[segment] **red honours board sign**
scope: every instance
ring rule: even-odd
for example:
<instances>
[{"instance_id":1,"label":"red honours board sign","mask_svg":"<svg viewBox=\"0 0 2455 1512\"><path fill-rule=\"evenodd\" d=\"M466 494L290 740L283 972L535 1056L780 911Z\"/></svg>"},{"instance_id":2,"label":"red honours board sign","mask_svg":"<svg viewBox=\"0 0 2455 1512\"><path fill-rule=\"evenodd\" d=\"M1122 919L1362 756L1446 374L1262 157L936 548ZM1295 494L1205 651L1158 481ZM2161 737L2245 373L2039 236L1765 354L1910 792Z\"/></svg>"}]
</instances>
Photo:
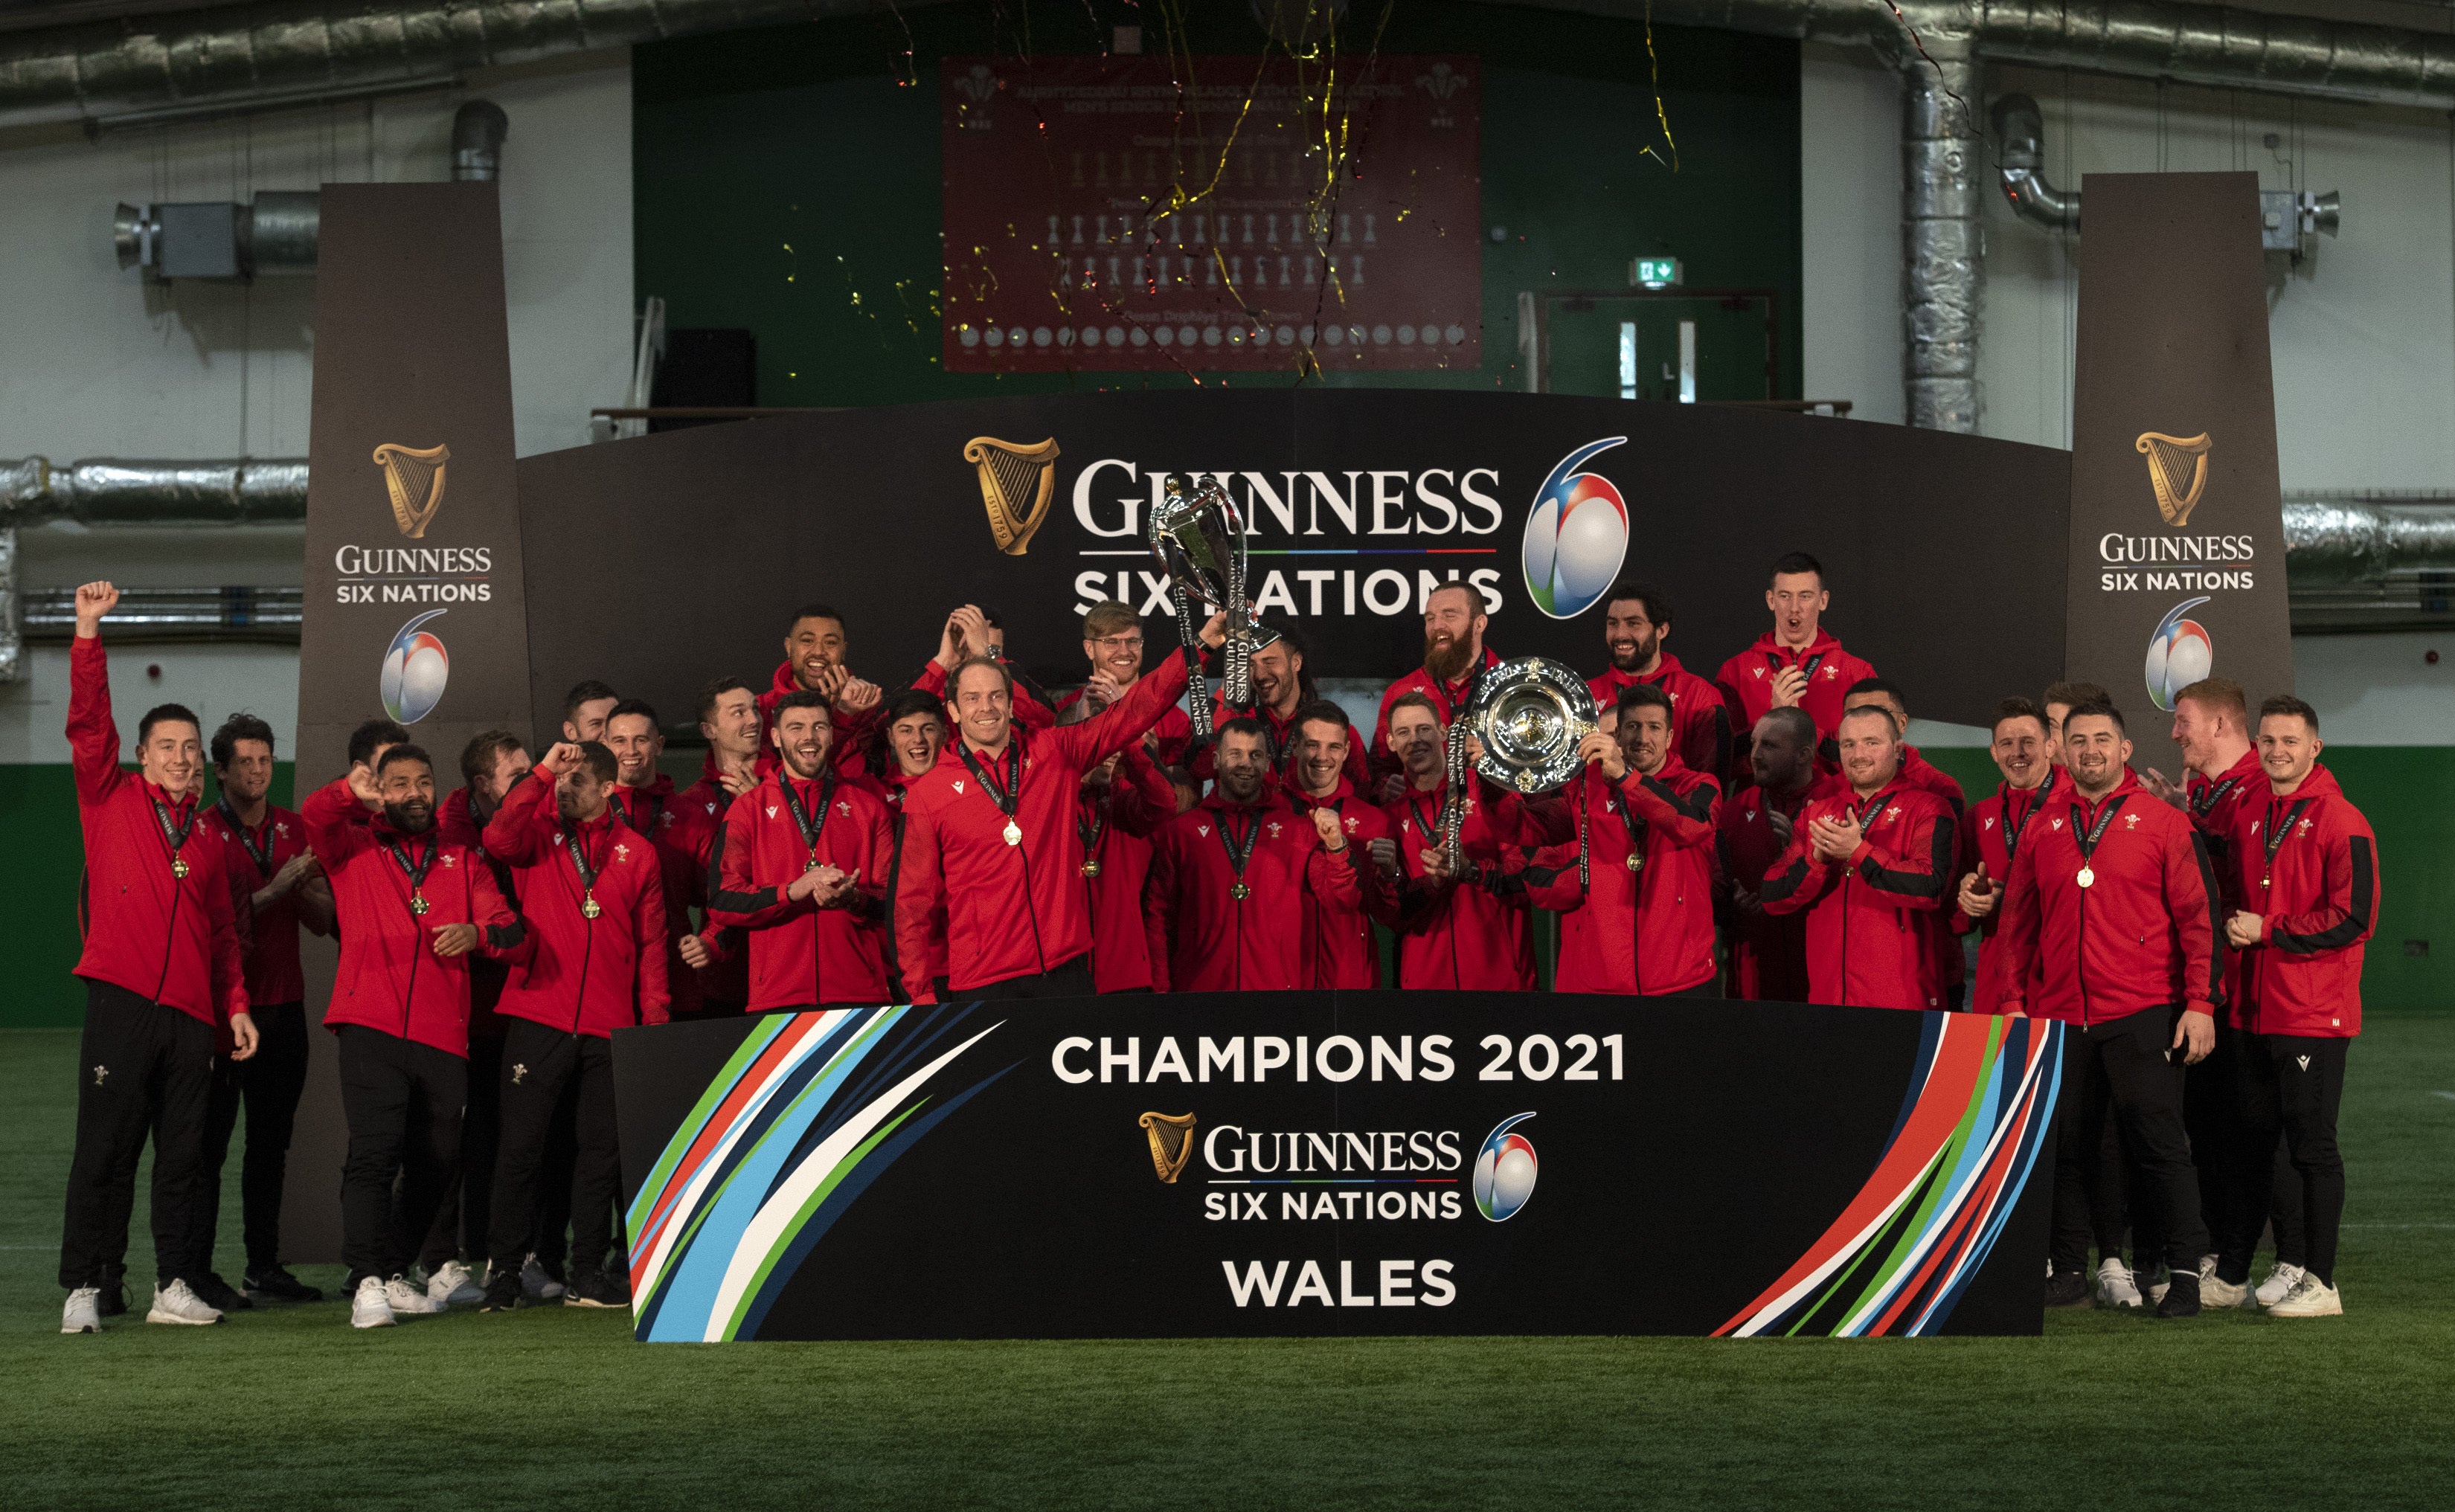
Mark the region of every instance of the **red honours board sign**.
<instances>
[{"instance_id":1,"label":"red honours board sign","mask_svg":"<svg viewBox=\"0 0 2455 1512\"><path fill-rule=\"evenodd\" d=\"M946 58L943 63L944 367L959 372L1294 370L1315 360L1325 371L1472 368L1480 366L1478 65L1472 57L1377 57L1329 70L1279 57Z\"/></svg>"}]
</instances>

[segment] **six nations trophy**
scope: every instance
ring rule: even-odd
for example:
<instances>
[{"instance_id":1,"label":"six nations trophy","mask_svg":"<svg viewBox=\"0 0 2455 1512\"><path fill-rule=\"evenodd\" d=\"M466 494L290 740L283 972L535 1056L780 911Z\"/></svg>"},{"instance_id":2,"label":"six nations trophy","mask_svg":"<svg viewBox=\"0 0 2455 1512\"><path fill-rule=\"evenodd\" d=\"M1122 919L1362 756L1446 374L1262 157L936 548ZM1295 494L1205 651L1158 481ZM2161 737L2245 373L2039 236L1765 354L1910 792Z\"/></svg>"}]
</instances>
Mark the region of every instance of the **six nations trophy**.
<instances>
[{"instance_id":1,"label":"six nations trophy","mask_svg":"<svg viewBox=\"0 0 2455 1512\"><path fill-rule=\"evenodd\" d=\"M1197 601L1227 613L1227 639L1223 654L1222 695L1228 706L1244 706L1251 703L1250 666L1253 653L1278 638L1258 625L1248 597L1248 541L1243 514L1216 477L1199 478L1190 496L1180 479L1171 474L1166 482L1164 501L1151 512L1146 534L1152 550L1168 578L1182 641L1188 656L1189 719L1198 744L1207 744L1214 734L1208 685L1202 668L1201 619L1196 611Z\"/></svg>"}]
</instances>

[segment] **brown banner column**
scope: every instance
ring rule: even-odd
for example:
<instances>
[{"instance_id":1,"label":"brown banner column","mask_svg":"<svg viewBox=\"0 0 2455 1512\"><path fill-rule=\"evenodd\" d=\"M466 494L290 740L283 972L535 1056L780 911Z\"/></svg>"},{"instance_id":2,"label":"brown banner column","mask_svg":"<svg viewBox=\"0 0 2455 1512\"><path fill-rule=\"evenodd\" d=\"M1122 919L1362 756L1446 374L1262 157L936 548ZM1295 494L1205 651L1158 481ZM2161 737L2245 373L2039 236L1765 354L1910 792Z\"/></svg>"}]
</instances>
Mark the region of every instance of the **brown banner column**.
<instances>
[{"instance_id":1,"label":"brown banner column","mask_svg":"<svg viewBox=\"0 0 2455 1512\"><path fill-rule=\"evenodd\" d=\"M498 205L492 182L327 186L322 191L296 776L299 798L344 771L347 736L360 721L389 715L436 758L438 793L457 784L457 752L476 732L498 726L527 735L528 660ZM338 1259L338 1172L346 1145L330 1037L317 1033L289 1167L282 1253L293 1262ZM307 958L311 1018L319 1018L332 983L335 949L315 940Z\"/></svg>"},{"instance_id":2,"label":"brown banner column","mask_svg":"<svg viewBox=\"0 0 2455 1512\"><path fill-rule=\"evenodd\" d=\"M2292 689L2293 674L2257 175L2234 173L2087 175L2088 241L2080 288L2065 664L2068 675L2104 684L2125 714L2138 767L2181 776L2169 724L2174 693L2202 676L2221 675L2242 683L2251 703Z\"/></svg>"}]
</instances>

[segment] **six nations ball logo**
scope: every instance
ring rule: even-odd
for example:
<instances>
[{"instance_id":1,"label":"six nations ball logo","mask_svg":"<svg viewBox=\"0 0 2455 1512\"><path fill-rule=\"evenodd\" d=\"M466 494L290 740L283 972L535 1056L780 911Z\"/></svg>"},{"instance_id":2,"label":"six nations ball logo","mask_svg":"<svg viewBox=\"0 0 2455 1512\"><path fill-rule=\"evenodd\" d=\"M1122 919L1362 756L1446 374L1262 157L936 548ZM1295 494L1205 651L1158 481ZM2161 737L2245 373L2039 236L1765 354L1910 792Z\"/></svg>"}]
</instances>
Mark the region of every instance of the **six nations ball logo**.
<instances>
[{"instance_id":1,"label":"six nations ball logo","mask_svg":"<svg viewBox=\"0 0 2455 1512\"><path fill-rule=\"evenodd\" d=\"M1602 452L1625 444L1624 435L1592 442L1572 451L1557 463L1535 494L1526 524L1523 548L1524 574L1531 599L1547 615L1557 620L1572 618L1596 603L1617 577L1624 560L1631 531L1625 498L1607 477L1575 470Z\"/></svg>"}]
</instances>

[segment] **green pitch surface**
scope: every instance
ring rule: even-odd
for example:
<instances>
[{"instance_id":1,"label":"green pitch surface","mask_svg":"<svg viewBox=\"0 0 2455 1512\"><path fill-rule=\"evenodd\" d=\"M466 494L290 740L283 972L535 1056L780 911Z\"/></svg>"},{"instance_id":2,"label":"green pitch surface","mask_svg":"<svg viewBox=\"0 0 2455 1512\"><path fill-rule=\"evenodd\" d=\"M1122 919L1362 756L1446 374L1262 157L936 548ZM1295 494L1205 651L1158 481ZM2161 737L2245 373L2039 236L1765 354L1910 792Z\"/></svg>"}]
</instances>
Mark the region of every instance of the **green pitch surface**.
<instances>
[{"instance_id":1,"label":"green pitch surface","mask_svg":"<svg viewBox=\"0 0 2455 1512\"><path fill-rule=\"evenodd\" d=\"M2343 1125L2352 1189L2340 1269L2346 1317L2297 1322L2235 1312L2181 1322L2089 1312L2052 1315L2043 1340L1711 1341L1605 1339L1221 1342L634 1345L625 1315L550 1307L502 1316L459 1312L358 1334L340 1302L245 1313L205 1330L118 1320L100 1337L59 1336L55 1249L71 1126L73 1031L0 1033L0 1477L6 1507L667 1508L1005 1505L1159 1508L1667 1505L2196 1509L2448 1507L2455 1485L2455 1015L2378 1018L2354 1051ZM234 1149L219 1268L239 1275ZM1686 1280L1674 1251L1631 1283L1678 1287ZM148 1256L141 1177L133 1255ZM338 1267L304 1267L309 1281L337 1289Z\"/></svg>"}]
</instances>

